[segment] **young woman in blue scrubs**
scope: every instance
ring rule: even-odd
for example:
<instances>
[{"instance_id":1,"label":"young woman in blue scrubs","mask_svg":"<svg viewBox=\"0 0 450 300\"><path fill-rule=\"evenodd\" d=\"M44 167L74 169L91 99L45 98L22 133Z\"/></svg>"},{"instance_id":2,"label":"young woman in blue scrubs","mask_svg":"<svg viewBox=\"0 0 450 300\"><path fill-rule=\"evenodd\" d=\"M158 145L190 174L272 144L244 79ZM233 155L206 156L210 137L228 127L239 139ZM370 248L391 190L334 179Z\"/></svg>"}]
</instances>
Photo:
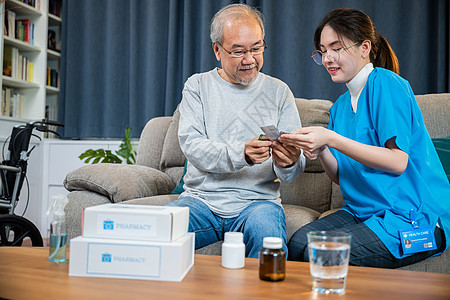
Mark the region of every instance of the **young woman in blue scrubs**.
<instances>
[{"instance_id":1,"label":"young woman in blue scrubs","mask_svg":"<svg viewBox=\"0 0 450 300\"><path fill-rule=\"evenodd\" d=\"M397 58L385 38L377 32L371 19L361 11L353 9L336 9L328 14L319 25L314 36L315 50L312 59L325 67L334 82L345 82L349 91L339 97L330 110L329 128L317 127L301 128L280 137L281 142L303 149L309 159L319 158L325 171L332 180L340 185L345 204L339 211L311 223L298 230L289 241L289 260L308 261L306 232L320 230L340 230L352 233L350 264L363 266L395 268L414 263L442 252L447 249L450 225L450 185L423 121L422 115L409 83L398 75L399 71Z\"/></svg>"}]
</instances>

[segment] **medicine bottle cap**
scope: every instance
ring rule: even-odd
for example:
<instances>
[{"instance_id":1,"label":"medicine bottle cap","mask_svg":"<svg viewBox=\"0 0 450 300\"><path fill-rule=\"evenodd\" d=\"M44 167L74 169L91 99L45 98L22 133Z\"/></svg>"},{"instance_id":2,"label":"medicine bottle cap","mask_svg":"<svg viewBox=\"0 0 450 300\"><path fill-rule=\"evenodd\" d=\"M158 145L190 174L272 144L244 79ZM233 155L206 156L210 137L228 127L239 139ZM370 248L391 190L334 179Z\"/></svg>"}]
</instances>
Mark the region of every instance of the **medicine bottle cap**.
<instances>
[{"instance_id":1,"label":"medicine bottle cap","mask_svg":"<svg viewBox=\"0 0 450 300\"><path fill-rule=\"evenodd\" d=\"M263 240L263 246L264 248L273 249L281 249L282 247L282 239L277 237L265 237Z\"/></svg>"},{"instance_id":2,"label":"medicine bottle cap","mask_svg":"<svg viewBox=\"0 0 450 300\"><path fill-rule=\"evenodd\" d=\"M226 232L225 235L224 239L224 243L228 243L237 244L243 243L243 233L241 232Z\"/></svg>"}]
</instances>

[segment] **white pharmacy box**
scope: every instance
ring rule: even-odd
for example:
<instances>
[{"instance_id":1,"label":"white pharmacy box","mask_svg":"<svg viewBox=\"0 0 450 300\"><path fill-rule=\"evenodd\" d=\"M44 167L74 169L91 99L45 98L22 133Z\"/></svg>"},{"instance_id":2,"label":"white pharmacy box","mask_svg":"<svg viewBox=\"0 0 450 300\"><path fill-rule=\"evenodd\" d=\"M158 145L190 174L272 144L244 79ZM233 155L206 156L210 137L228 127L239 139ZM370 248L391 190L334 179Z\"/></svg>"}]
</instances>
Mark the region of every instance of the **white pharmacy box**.
<instances>
[{"instance_id":1,"label":"white pharmacy box","mask_svg":"<svg viewBox=\"0 0 450 300\"><path fill-rule=\"evenodd\" d=\"M70 240L69 276L93 277L120 278L165 281L181 281L189 271L194 263L194 233L188 233L180 238L171 242L158 242L89 238L80 236Z\"/></svg>"},{"instance_id":2,"label":"white pharmacy box","mask_svg":"<svg viewBox=\"0 0 450 300\"><path fill-rule=\"evenodd\" d=\"M160 206L156 206L125 204L116 204L111 203L85 208L83 212L82 229L82 236L87 237L107 238L137 240L169 242L174 240L186 234L188 230L189 220L189 208L185 207Z\"/></svg>"}]
</instances>

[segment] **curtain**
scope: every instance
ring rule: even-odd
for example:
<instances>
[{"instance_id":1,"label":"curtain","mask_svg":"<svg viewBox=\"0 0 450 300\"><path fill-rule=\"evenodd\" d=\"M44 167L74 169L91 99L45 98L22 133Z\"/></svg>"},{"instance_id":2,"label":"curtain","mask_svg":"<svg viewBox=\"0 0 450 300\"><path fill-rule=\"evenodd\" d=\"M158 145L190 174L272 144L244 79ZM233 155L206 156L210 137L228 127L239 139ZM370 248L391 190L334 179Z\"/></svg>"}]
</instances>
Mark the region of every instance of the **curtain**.
<instances>
[{"instance_id":1,"label":"curtain","mask_svg":"<svg viewBox=\"0 0 450 300\"><path fill-rule=\"evenodd\" d=\"M317 66L310 57L313 47L312 38L317 25L327 12L337 7L349 7L363 10L371 17L378 29L388 40L399 59L401 76L408 80L416 94L450 92L450 6L448 0L333 0L259 0L237 1L213 0L95 0L66 0L64 4L63 13L60 102L59 107L59 119L66 123L62 135L67 138L122 138L127 125L131 127L133 137L138 137L147 121L155 117L172 115L181 99L183 86L188 77L195 73L208 71L220 64L216 61L209 36L209 24L212 17L220 8L231 3L242 2L258 8L265 16L267 50L264 54L264 64L262 72L281 79L287 83L296 97L329 99L333 101L346 90L345 84L334 84L323 67Z\"/></svg>"}]
</instances>

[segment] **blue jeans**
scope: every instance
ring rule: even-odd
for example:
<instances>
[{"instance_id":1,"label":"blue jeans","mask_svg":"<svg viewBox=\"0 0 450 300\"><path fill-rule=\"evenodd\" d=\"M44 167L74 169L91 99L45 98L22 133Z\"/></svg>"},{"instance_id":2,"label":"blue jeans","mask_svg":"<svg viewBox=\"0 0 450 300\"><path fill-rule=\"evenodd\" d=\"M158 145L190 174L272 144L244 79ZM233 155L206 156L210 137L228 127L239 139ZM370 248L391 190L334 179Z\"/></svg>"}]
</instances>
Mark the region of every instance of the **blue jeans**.
<instances>
[{"instance_id":1,"label":"blue jeans","mask_svg":"<svg viewBox=\"0 0 450 300\"><path fill-rule=\"evenodd\" d=\"M182 197L168 204L170 206L174 206L189 207L190 216L189 221L189 232L195 232L195 248L197 249L224 239L224 232L242 232L244 237L244 243L246 246L246 257L258 258L259 251L263 248L263 237L280 237L283 241L283 248L286 252L287 258L287 242L285 216L283 208L276 204L269 201L255 201L247 207L235 218L222 218L211 212L207 205L195 198L191 197Z\"/></svg>"}]
</instances>

